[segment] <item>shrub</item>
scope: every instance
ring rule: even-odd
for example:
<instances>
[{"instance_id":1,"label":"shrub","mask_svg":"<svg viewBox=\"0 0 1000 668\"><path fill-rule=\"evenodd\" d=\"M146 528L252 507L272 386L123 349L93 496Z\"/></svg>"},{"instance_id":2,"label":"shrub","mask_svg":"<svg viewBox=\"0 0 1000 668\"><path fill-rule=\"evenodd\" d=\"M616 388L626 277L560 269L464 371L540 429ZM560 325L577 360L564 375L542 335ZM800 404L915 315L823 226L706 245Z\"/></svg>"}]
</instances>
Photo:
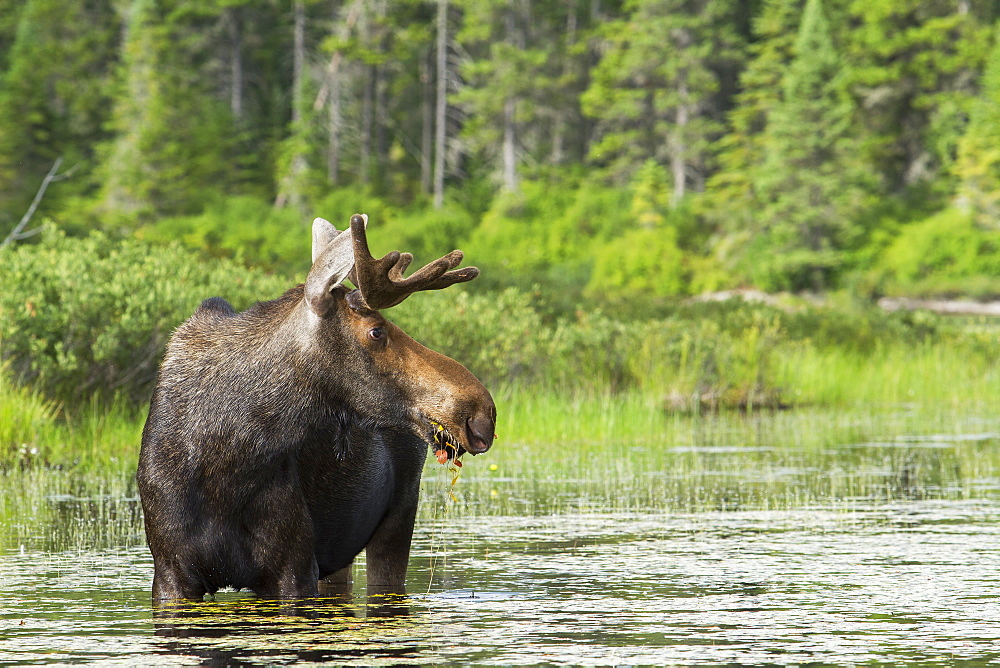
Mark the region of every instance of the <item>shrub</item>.
<instances>
[{"instance_id":1,"label":"shrub","mask_svg":"<svg viewBox=\"0 0 1000 668\"><path fill-rule=\"evenodd\" d=\"M970 288L985 295L1000 293L1000 231L981 228L975 224L971 215L956 208L949 208L921 222L904 226L898 236L887 248L881 257L877 271L881 275L884 289L890 292L919 295L968 294Z\"/></svg>"},{"instance_id":2,"label":"shrub","mask_svg":"<svg viewBox=\"0 0 1000 668\"><path fill-rule=\"evenodd\" d=\"M32 383L51 397L77 401L89 395L109 396L120 392L138 401L147 398L165 342L173 328L188 317L204 298L222 296L241 309L256 300L278 297L289 284L289 280L272 277L227 260L202 260L177 245L159 247L132 240L114 240L99 232L82 239L69 238L55 230L47 230L41 243L7 248L0 262L0 282L6 287L0 295L0 352L18 379Z\"/></svg>"},{"instance_id":3,"label":"shrub","mask_svg":"<svg viewBox=\"0 0 1000 668\"><path fill-rule=\"evenodd\" d=\"M631 230L621 237L603 247L597 258L592 278L587 288L588 294L609 292L613 294L623 293L649 295L660 297L684 294L686 290L685 271L682 252L677 243L677 230L671 226L655 229L644 228Z\"/></svg>"},{"instance_id":4,"label":"shrub","mask_svg":"<svg viewBox=\"0 0 1000 668\"><path fill-rule=\"evenodd\" d=\"M252 266L271 269L278 268L290 273L300 269L306 271L310 248L310 224L292 209L276 209L267 202L251 196L234 196L213 202L197 215L163 218L139 227L135 234L139 239L160 244L178 242L207 256L234 258Z\"/></svg>"},{"instance_id":5,"label":"shrub","mask_svg":"<svg viewBox=\"0 0 1000 668\"><path fill-rule=\"evenodd\" d=\"M543 275L553 262L547 243L550 227L566 208L572 196L572 190L555 187L545 181L525 181L521 185L520 191L515 193L502 193L497 196L470 238L467 249L471 257L502 272L515 276ZM490 258L482 262L480 258Z\"/></svg>"},{"instance_id":6,"label":"shrub","mask_svg":"<svg viewBox=\"0 0 1000 668\"><path fill-rule=\"evenodd\" d=\"M463 247L475 224L470 214L461 208L450 204L439 211L431 209L419 210L407 215L394 214L387 220L380 220L370 216L373 230L369 237L369 241L373 254L383 253L392 250L401 250L414 254L414 267L433 260L453 249Z\"/></svg>"}]
</instances>

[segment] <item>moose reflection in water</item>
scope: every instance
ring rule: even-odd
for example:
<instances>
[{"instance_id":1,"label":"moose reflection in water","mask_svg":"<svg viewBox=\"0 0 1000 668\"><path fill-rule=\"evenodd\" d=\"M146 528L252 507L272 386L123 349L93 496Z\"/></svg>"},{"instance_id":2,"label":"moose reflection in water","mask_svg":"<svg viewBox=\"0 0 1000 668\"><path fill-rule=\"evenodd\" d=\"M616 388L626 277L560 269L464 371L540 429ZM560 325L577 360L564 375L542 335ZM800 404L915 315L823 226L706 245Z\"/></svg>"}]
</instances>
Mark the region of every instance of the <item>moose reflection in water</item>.
<instances>
[{"instance_id":1,"label":"moose reflection in water","mask_svg":"<svg viewBox=\"0 0 1000 668\"><path fill-rule=\"evenodd\" d=\"M404 279L412 255L394 251L377 260L370 254L366 236L367 216L355 215L343 233L321 218L313 222L313 264L305 283L239 314L222 298L209 299L172 335L159 374L143 436L137 476L148 544L154 560L153 600L200 599L227 586L251 590L265 598L313 597L323 590L349 587L351 562L362 549L366 549L368 593L403 592L422 472L428 444L436 444L441 459L486 452L493 442L497 409L488 390L462 365L417 343L378 313L418 291L439 289L477 277L478 268L457 268L463 253L454 250Z\"/></svg>"},{"instance_id":2,"label":"moose reflection in water","mask_svg":"<svg viewBox=\"0 0 1000 668\"><path fill-rule=\"evenodd\" d=\"M364 640L363 636L375 631L366 620L407 616L410 612L408 599L404 595L385 594L369 596L367 605L359 609L353 597L327 597L291 600L227 600L214 604L183 601L164 602L154 607L155 636L165 640L157 649L158 654L198 658L212 665L237 665L247 662L248 648L239 642L226 643L225 639L236 640L251 631L268 646L255 647L252 653L256 658L266 657L274 660L291 658L310 663L350 660L359 658L406 659L419 651L409 643L377 643L376 647L351 647L350 640ZM342 638L346 644L326 643L312 647L301 642L283 643L283 639L314 630L319 622L327 638Z\"/></svg>"}]
</instances>

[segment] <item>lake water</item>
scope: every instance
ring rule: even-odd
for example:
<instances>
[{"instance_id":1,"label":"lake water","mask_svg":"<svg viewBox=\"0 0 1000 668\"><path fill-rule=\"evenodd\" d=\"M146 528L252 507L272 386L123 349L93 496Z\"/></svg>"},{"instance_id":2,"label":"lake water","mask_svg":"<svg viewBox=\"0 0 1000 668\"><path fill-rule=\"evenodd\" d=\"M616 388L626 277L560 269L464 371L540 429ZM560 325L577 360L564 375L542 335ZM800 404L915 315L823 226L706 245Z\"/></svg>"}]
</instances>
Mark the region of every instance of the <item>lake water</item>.
<instances>
[{"instance_id":1,"label":"lake water","mask_svg":"<svg viewBox=\"0 0 1000 668\"><path fill-rule=\"evenodd\" d=\"M154 615L148 596L153 564L144 544L132 483L54 471L9 473L0 503L0 664L64 663L213 665L310 663L365 664L489 663L502 664L622 664L983 663L1000 660L1000 424L991 419L905 413L886 415L790 415L682 420L667 433L644 442L553 446L536 462L539 444L498 444L496 452L469 460L456 487L458 502L449 500L450 475L429 464L408 581L409 596L402 600L365 600L363 557L358 560L354 597L282 603L261 601L246 593L222 592L213 600Z\"/></svg>"}]
</instances>

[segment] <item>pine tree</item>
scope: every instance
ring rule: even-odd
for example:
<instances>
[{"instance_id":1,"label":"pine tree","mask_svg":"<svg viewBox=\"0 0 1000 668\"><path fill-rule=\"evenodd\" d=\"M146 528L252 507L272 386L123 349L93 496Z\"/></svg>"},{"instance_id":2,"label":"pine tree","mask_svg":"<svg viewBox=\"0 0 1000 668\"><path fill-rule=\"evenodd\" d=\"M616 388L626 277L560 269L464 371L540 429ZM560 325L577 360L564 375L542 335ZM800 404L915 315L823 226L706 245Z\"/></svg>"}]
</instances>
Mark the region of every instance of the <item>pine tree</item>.
<instances>
[{"instance_id":1,"label":"pine tree","mask_svg":"<svg viewBox=\"0 0 1000 668\"><path fill-rule=\"evenodd\" d=\"M989 25L991 16L977 16L977 4L981 12L987 3L955 2L951 0L867 0L850 4L847 19L854 28L844 33L844 52L851 65L846 84L863 109L864 123L858 125L857 134L863 141L861 149L883 177L888 195L916 190L920 194L927 193L929 184L944 183L975 91L973 87L989 49Z\"/></svg>"},{"instance_id":2,"label":"pine tree","mask_svg":"<svg viewBox=\"0 0 1000 668\"><path fill-rule=\"evenodd\" d=\"M970 211L979 225L990 228L1000 228L1000 29L998 29L982 78L981 91L972 108L969 124L958 145L958 151L954 171L959 180L959 207Z\"/></svg>"},{"instance_id":3,"label":"pine tree","mask_svg":"<svg viewBox=\"0 0 1000 668\"><path fill-rule=\"evenodd\" d=\"M591 147L591 160L627 178L635 168L651 158L669 166L672 180L672 199L675 207L690 186L700 190L707 172L709 145L719 135L722 103L718 98L720 70L736 58L740 47L733 17L734 5L703 0L633 0L625 4L626 16L605 26L602 32L606 45L602 59L592 71L592 83L581 99L585 113L598 120L600 140Z\"/></svg>"},{"instance_id":4,"label":"pine tree","mask_svg":"<svg viewBox=\"0 0 1000 668\"><path fill-rule=\"evenodd\" d=\"M310 103L303 111L298 133L309 151L311 189L318 193L332 185L360 184L378 194L391 193L406 199L416 196L423 186L430 189L432 147L434 78L431 65L434 36L434 7L413 0L391 3L369 0L349 0L335 3L332 14L327 3L308 3L310 32L318 46L306 50L313 57L318 53L325 62L321 68L312 68ZM325 164L325 179L319 176Z\"/></svg>"},{"instance_id":5,"label":"pine tree","mask_svg":"<svg viewBox=\"0 0 1000 668\"><path fill-rule=\"evenodd\" d=\"M852 132L853 103L845 89L844 66L831 38L830 28L823 13L821 0L807 0L795 46L795 56L783 79L783 98L769 118L764 147L768 157L754 182L764 204L756 224L759 236L752 241L748 260L757 279L765 288L822 289L828 287L845 261L845 253L858 231L858 218L871 188L870 168L858 159L858 144Z\"/></svg>"},{"instance_id":6,"label":"pine tree","mask_svg":"<svg viewBox=\"0 0 1000 668\"><path fill-rule=\"evenodd\" d=\"M521 0L471 0L463 4L463 24L456 37L466 51L474 56L461 67L464 86L451 100L466 113L462 135L463 144L468 152L483 152L496 167L502 189L516 192L521 177L519 167L526 147L525 129L539 122L539 100L552 84L547 72L552 51L545 46L545 39L552 34L550 25L545 22L544 3Z\"/></svg>"},{"instance_id":7,"label":"pine tree","mask_svg":"<svg viewBox=\"0 0 1000 668\"><path fill-rule=\"evenodd\" d=\"M769 117L781 101L781 81L786 68L793 57L794 45L804 0L765 0L753 23L752 40L747 49L749 58L739 78L739 86L732 108L727 115L727 129L713 147L717 169L707 180L704 207L707 217L723 232L719 251L733 245L734 240L744 241L752 226L753 215L760 205L754 187L754 176L766 160L765 135Z\"/></svg>"},{"instance_id":8,"label":"pine tree","mask_svg":"<svg viewBox=\"0 0 1000 668\"><path fill-rule=\"evenodd\" d=\"M209 73L223 65L214 48L225 41L214 39L225 30L219 7L192 0L133 0L126 21L127 34L123 48L124 80L112 121L116 136L104 149L103 171L105 179L102 206L109 212L130 216L150 212L169 214L197 212L214 192L223 192L240 177L234 160L235 126L225 93L214 87Z\"/></svg>"},{"instance_id":9,"label":"pine tree","mask_svg":"<svg viewBox=\"0 0 1000 668\"><path fill-rule=\"evenodd\" d=\"M95 143L106 137L104 127L111 95L110 74L114 66L118 24L110 2L87 2L83 0L27 0L20 10L16 33L8 54L9 67L0 76L0 231L23 214L43 177L58 156L64 156L64 166L74 169L74 178L63 182L46 194L41 211L51 211L69 196L86 192L87 172Z\"/></svg>"}]
</instances>

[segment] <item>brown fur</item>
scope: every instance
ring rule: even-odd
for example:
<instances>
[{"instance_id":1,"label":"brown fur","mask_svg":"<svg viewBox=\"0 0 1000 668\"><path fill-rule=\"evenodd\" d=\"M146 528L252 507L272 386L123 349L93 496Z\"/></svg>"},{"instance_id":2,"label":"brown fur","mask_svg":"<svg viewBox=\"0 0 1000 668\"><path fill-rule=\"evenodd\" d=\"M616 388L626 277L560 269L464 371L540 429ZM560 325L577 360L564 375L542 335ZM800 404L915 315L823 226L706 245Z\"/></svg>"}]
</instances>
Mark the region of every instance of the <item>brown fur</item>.
<instances>
[{"instance_id":1,"label":"brown fur","mask_svg":"<svg viewBox=\"0 0 1000 668\"><path fill-rule=\"evenodd\" d=\"M496 411L488 391L460 364L419 344L359 299L358 293L339 285L304 298L303 285L238 314L221 298L208 299L171 337L161 368L144 432L137 477L144 513L147 538L154 560L153 599L196 599L227 586L252 589L264 597L316 596L320 578L343 581L345 571L362 548L367 550L369 589L399 591L403 588L417 503L419 480L434 422L441 423L460 450L482 453L492 445Z\"/></svg>"}]
</instances>

